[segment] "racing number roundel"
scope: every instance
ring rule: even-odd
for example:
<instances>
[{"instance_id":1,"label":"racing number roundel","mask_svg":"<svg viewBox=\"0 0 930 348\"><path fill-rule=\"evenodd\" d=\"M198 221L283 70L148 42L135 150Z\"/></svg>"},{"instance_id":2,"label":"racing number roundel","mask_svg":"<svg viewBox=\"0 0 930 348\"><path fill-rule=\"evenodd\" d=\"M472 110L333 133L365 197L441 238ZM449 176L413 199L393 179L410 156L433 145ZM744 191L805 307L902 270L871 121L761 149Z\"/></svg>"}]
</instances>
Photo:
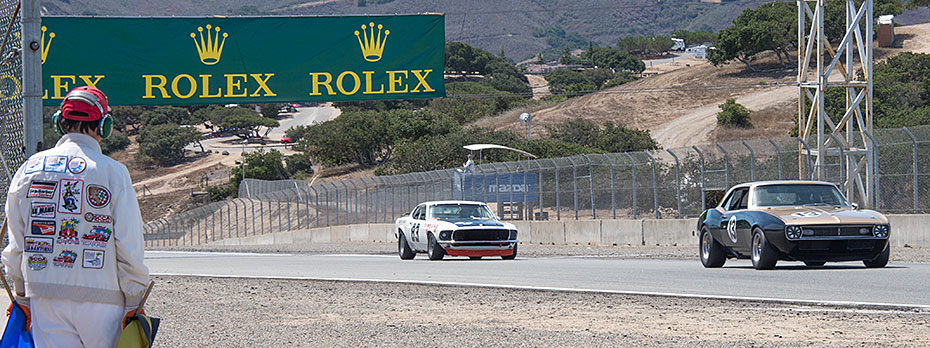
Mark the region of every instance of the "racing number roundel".
<instances>
[{"instance_id":1,"label":"racing number roundel","mask_svg":"<svg viewBox=\"0 0 930 348\"><path fill-rule=\"evenodd\" d=\"M729 237L733 243L737 243L736 222L736 216L734 215L735 216L731 216L727 225L727 230Z\"/></svg>"}]
</instances>

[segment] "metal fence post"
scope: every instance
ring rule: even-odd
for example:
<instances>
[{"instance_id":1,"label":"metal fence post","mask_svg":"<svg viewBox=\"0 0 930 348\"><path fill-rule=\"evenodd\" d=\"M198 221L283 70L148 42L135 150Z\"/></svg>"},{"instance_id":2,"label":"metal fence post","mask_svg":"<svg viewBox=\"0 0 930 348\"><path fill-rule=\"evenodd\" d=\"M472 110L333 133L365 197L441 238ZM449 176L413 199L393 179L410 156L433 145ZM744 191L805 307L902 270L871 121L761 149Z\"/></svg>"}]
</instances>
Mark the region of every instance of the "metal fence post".
<instances>
[{"instance_id":1,"label":"metal fence post","mask_svg":"<svg viewBox=\"0 0 930 348\"><path fill-rule=\"evenodd\" d=\"M553 161L555 160L550 158L548 160L552 163L555 170L555 185L556 201L556 205L557 221L560 221L560 204L559 173L559 168L557 162Z\"/></svg>"},{"instance_id":2,"label":"metal fence post","mask_svg":"<svg viewBox=\"0 0 930 348\"><path fill-rule=\"evenodd\" d=\"M670 150L665 151L670 154L673 158L675 162L676 189L677 211L677 218L682 218L682 209L681 184L680 167L680 163L679 159L675 153Z\"/></svg>"},{"instance_id":3,"label":"metal fence post","mask_svg":"<svg viewBox=\"0 0 930 348\"><path fill-rule=\"evenodd\" d=\"M756 181L755 167L755 163L756 163L754 151L752 147L744 140L743 139L742 144L749 150L750 154L750 157L751 181Z\"/></svg>"},{"instance_id":4,"label":"metal fence post","mask_svg":"<svg viewBox=\"0 0 930 348\"><path fill-rule=\"evenodd\" d=\"M634 219L638 218L637 205L637 193L638 189L637 184L636 163L634 158L628 153L624 152L623 154L629 159L631 163L632 175L632 191L633 195L632 200L632 214Z\"/></svg>"},{"instance_id":5,"label":"metal fence post","mask_svg":"<svg viewBox=\"0 0 930 348\"><path fill-rule=\"evenodd\" d=\"M601 155L606 159L609 165L610 182L611 204L612 218L616 220L615 193L615 182L614 167L615 163L608 153Z\"/></svg>"},{"instance_id":6,"label":"metal fence post","mask_svg":"<svg viewBox=\"0 0 930 348\"><path fill-rule=\"evenodd\" d=\"M597 219L596 212L596 197L594 189L593 178L594 180L593 171L593 162L588 155L584 154L580 155L588 162L588 166L589 190L591 203L592 215L592 219Z\"/></svg>"},{"instance_id":7,"label":"metal fence post","mask_svg":"<svg viewBox=\"0 0 930 348\"><path fill-rule=\"evenodd\" d=\"M347 181L352 185L354 193L355 193L355 201L354 199L355 211L354 218L352 219L352 223L358 224L359 213L358 190L357 184L356 186L354 179L351 179ZM347 210L347 214L352 210Z\"/></svg>"},{"instance_id":8,"label":"metal fence post","mask_svg":"<svg viewBox=\"0 0 930 348\"><path fill-rule=\"evenodd\" d=\"M777 158L778 166L778 180L782 180L783 179L782 172L782 166L781 153L780 148L774 140L770 139L768 139L769 143L775 148Z\"/></svg>"},{"instance_id":9,"label":"metal fence post","mask_svg":"<svg viewBox=\"0 0 930 348\"><path fill-rule=\"evenodd\" d=\"M879 150L878 143L871 132L865 131L861 132L866 135L871 142L873 150L872 153L872 162L869 166L874 174L874 180L867 175L867 186L868 184L874 189L873 193L873 197L869 197L869 202L874 201L874 209L881 210L881 191L880 180L881 176L878 164L878 160ZM868 181L872 180L871 184L868 182Z\"/></svg>"},{"instance_id":10,"label":"metal fence post","mask_svg":"<svg viewBox=\"0 0 930 348\"><path fill-rule=\"evenodd\" d=\"M578 220L579 218L578 206L577 177L577 166L572 157L565 157L570 161L572 168L572 173L573 195L573 207L575 214L575 219Z\"/></svg>"},{"instance_id":11,"label":"metal fence post","mask_svg":"<svg viewBox=\"0 0 930 348\"><path fill-rule=\"evenodd\" d=\"M729 155L725 148L723 147L718 143L715 143L716 147L722 151L724 153L725 165L724 171L725 175L725 187L728 189L730 186L730 164Z\"/></svg>"},{"instance_id":12,"label":"metal fence post","mask_svg":"<svg viewBox=\"0 0 930 348\"><path fill-rule=\"evenodd\" d=\"M238 199L233 199L229 201L232 202L235 207L235 228L236 238L240 238L240 225L242 222L239 217L239 199L237 198ZM244 203L243 206L244 208Z\"/></svg>"},{"instance_id":13,"label":"metal fence post","mask_svg":"<svg viewBox=\"0 0 930 348\"><path fill-rule=\"evenodd\" d=\"M912 151L913 155L912 169L913 173L913 213L917 215L919 208L918 175L918 153L917 151L918 147L918 143L916 138L912 132L906 127L903 127L903 129L909 136L912 139L913 143Z\"/></svg>"},{"instance_id":14,"label":"metal fence post","mask_svg":"<svg viewBox=\"0 0 930 348\"><path fill-rule=\"evenodd\" d=\"M814 167L814 163L812 159L811 158L811 149L809 145L800 137L796 137L796 138L805 149L806 153L807 152L806 156L808 164L808 172L807 176L809 179L813 179Z\"/></svg>"},{"instance_id":15,"label":"metal fence post","mask_svg":"<svg viewBox=\"0 0 930 348\"><path fill-rule=\"evenodd\" d=\"M543 193L542 188L543 182L542 180L543 176L543 172L542 167L538 160L534 159L532 160L536 165L539 172L537 180L537 199L541 216L544 208L543 199ZM537 220L534 215L531 220Z\"/></svg>"},{"instance_id":16,"label":"metal fence post","mask_svg":"<svg viewBox=\"0 0 930 348\"><path fill-rule=\"evenodd\" d=\"M342 180L338 181L342 186L344 190L344 196L346 216L342 224L350 224L349 217L351 211L350 204L348 185L346 185L346 180ZM337 217L339 213L338 206L337 206ZM339 224L337 220L337 225Z\"/></svg>"},{"instance_id":17,"label":"metal fence post","mask_svg":"<svg viewBox=\"0 0 930 348\"><path fill-rule=\"evenodd\" d=\"M314 208L315 212L315 223L316 227L320 227L320 209L321 209L319 193L316 188L315 186L310 185L310 190L312 190L314 194L314 197L316 201L316 207ZM309 208L309 196L308 198L308 210ZM307 227L310 227L309 223Z\"/></svg>"},{"instance_id":18,"label":"metal fence post","mask_svg":"<svg viewBox=\"0 0 930 348\"><path fill-rule=\"evenodd\" d=\"M706 210L706 205L705 174L705 158L702 152L696 146L692 146L692 149L696 151L700 157L701 169L700 167L701 175L700 174L701 180L700 185L701 191L701 200L702 212Z\"/></svg>"},{"instance_id":19,"label":"metal fence post","mask_svg":"<svg viewBox=\"0 0 930 348\"><path fill-rule=\"evenodd\" d=\"M846 165L846 159L845 154L843 148L847 146L844 141L843 141L832 133L828 135L837 143L840 156L840 163L841 181L842 185L840 185L841 190L846 191L846 176L847 172L845 167ZM822 162L822 166L826 166L825 160L820 162Z\"/></svg>"},{"instance_id":20,"label":"metal fence post","mask_svg":"<svg viewBox=\"0 0 930 348\"><path fill-rule=\"evenodd\" d=\"M653 187L654 199L654 210L656 219L660 218L659 206L658 203L658 187L657 176L656 163L655 158L646 152L641 152L649 158L652 164Z\"/></svg>"},{"instance_id":21,"label":"metal fence post","mask_svg":"<svg viewBox=\"0 0 930 348\"><path fill-rule=\"evenodd\" d=\"M522 186L523 196L523 209L522 209L523 220L530 220L528 219L530 212L528 197L528 186L527 182L528 170L528 166L523 163L521 160L516 163L519 164L523 170L523 182Z\"/></svg>"}]
</instances>

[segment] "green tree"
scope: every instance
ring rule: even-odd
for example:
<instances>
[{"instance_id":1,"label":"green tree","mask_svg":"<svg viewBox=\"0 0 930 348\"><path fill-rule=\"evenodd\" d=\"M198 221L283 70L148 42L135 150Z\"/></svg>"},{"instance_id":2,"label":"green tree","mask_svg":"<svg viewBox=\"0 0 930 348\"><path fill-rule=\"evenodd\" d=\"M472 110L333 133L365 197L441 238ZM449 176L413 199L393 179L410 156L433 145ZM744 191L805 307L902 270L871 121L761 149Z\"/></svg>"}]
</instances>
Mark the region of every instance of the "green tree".
<instances>
[{"instance_id":1,"label":"green tree","mask_svg":"<svg viewBox=\"0 0 930 348\"><path fill-rule=\"evenodd\" d=\"M573 89L577 92L578 86L588 86L587 91L597 90L593 81L580 72L567 69L556 69L545 74L545 78L549 85L550 91L557 93L564 92L568 89ZM574 88L569 88L569 86L574 86Z\"/></svg>"},{"instance_id":2,"label":"green tree","mask_svg":"<svg viewBox=\"0 0 930 348\"><path fill-rule=\"evenodd\" d=\"M275 103L267 103L263 104L258 104L261 111L261 115L266 118L274 119L278 119L280 109L285 104Z\"/></svg>"},{"instance_id":3,"label":"green tree","mask_svg":"<svg viewBox=\"0 0 930 348\"><path fill-rule=\"evenodd\" d=\"M578 117L574 118L555 125L549 125L545 127L548 133L550 138L567 143L588 147L593 147L601 131L598 125L592 121Z\"/></svg>"},{"instance_id":4,"label":"green tree","mask_svg":"<svg viewBox=\"0 0 930 348\"><path fill-rule=\"evenodd\" d=\"M616 126L611 122L607 121L605 128L595 140L594 145L597 148L606 152L614 153L635 151L654 150L659 148L657 141L651 137L649 130L635 130L626 128L622 126Z\"/></svg>"},{"instance_id":5,"label":"green tree","mask_svg":"<svg viewBox=\"0 0 930 348\"><path fill-rule=\"evenodd\" d=\"M169 165L178 163L184 159L184 147L199 138L199 133L194 129L190 127L181 127L176 124L159 124L161 125L147 126L142 128L137 139L139 146L139 159L145 162L153 162L160 165Z\"/></svg>"},{"instance_id":6,"label":"green tree","mask_svg":"<svg viewBox=\"0 0 930 348\"><path fill-rule=\"evenodd\" d=\"M767 51L774 52L785 68L793 62L788 49L796 45L797 30L797 9L795 4L784 2L774 2L762 5L755 9L749 8L745 10L734 20L732 25L719 32L715 48L708 50L708 59L715 65L720 65L732 60L740 61L752 70L756 70L751 64L757 54Z\"/></svg>"},{"instance_id":7,"label":"green tree","mask_svg":"<svg viewBox=\"0 0 930 348\"><path fill-rule=\"evenodd\" d=\"M507 131L497 131L473 127L464 130L441 135L428 136L417 140L404 140L398 144L394 156L394 160L378 169L377 175L400 174L458 167L464 162L469 152L462 147L466 145L488 143L514 147L519 142L517 134ZM510 159L505 151L483 151L483 162L492 162Z\"/></svg>"},{"instance_id":8,"label":"green tree","mask_svg":"<svg viewBox=\"0 0 930 348\"><path fill-rule=\"evenodd\" d=\"M595 46L584 52L584 58L590 62L593 66L601 68L608 68L616 72L623 71L627 71L639 73L645 70L645 63L638 59L628 52L620 49L605 47L597 47Z\"/></svg>"},{"instance_id":9,"label":"green tree","mask_svg":"<svg viewBox=\"0 0 930 348\"><path fill-rule=\"evenodd\" d=\"M717 38L717 34L705 31L698 31L694 32L685 30L679 30L672 33L670 37L678 38L684 40L686 45L712 44L716 42Z\"/></svg>"},{"instance_id":10,"label":"green tree","mask_svg":"<svg viewBox=\"0 0 930 348\"><path fill-rule=\"evenodd\" d=\"M171 123L181 125L192 125L200 122L194 119L186 108L171 106L161 106L148 111L145 111L139 116L143 121L146 126L158 125Z\"/></svg>"},{"instance_id":11,"label":"green tree","mask_svg":"<svg viewBox=\"0 0 930 348\"><path fill-rule=\"evenodd\" d=\"M736 103L735 98L730 98L718 106L722 110L717 113L717 124L724 127L731 127L750 128L752 127L751 116L751 110L740 104Z\"/></svg>"},{"instance_id":12,"label":"green tree","mask_svg":"<svg viewBox=\"0 0 930 348\"><path fill-rule=\"evenodd\" d=\"M238 187L244 177L246 178L266 180L281 180L289 178L288 173L284 166L282 154L276 150L272 150L268 152L254 151L246 154L241 166L236 166L231 169L232 176L227 184L207 188L207 191L210 195L212 201L220 201L232 197L236 197L238 193Z\"/></svg>"},{"instance_id":13,"label":"green tree","mask_svg":"<svg viewBox=\"0 0 930 348\"><path fill-rule=\"evenodd\" d=\"M101 149L102 153L108 155L115 152L123 150L130 145L130 139L123 133L117 130L113 130L108 138L102 139L101 144Z\"/></svg>"}]
</instances>

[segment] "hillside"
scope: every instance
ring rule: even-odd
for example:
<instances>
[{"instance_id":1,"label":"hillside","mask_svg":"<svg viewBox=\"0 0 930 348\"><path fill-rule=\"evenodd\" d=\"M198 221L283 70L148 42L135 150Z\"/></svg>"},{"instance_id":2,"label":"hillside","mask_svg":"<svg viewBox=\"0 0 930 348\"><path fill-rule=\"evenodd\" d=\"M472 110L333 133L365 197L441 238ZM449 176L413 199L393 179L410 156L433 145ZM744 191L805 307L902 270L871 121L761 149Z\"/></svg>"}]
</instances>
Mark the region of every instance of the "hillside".
<instances>
[{"instance_id":1,"label":"hillside","mask_svg":"<svg viewBox=\"0 0 930 348\"><path fill-rule=\"evenodd\" d=\"M675 148L710 142L787 136L794 125L793 118L797 105L797 86L771 86L772 82L780 81L790 83L796 80L795 69L764 73L750 72L741 64L732 64L716 67L705 61L686 59L669 64L663 68L665 72L630 83L556 104L531 110L534 122L533 131L537 136L544 134L546 126L579 116L600 123L611 121L634 129L648 129L663 148ZM930 23L897 27L897 48L874 48L875 59L883 59L905 51L930 53ZM716 125L717 106L728 98L736 98L737 102L755 112L753 129L719 129ZM520 110L480 120L475 125L500 129L509 129L521 134L526 131L516 118Z\"/></svg>"},{"instance_id":2,"label":"hillside","mask_svg":"<svg viewBox=\"0 0 930 348\"><path fill-rule=\"evenodd\" d=\"M668 34L678 29L715 31L727 26L745 7L756 6L766 1L742 0L719 4L702 3L695 0L629 0L620 2L613 0L509 0L504 2L484 0L474 1L446 0L314 0L310 1L272 0L257 2L246 0L216 0L211 2L175 0L152 1L130 0L42 0L43 14L54 15L145 16L274 15L316 15L412 13L437 12L446 14L446 41L461 41L495 53L501 50L510 58L518 61L548 49L558 51L561 47L553 48L547 41L559 46L567 40L581 47L589 40L605 46L614 46L619 36ZM545 30L533 35L534 29L563 29L566 37L540 36Z\"/></svg>"}]
</instances>

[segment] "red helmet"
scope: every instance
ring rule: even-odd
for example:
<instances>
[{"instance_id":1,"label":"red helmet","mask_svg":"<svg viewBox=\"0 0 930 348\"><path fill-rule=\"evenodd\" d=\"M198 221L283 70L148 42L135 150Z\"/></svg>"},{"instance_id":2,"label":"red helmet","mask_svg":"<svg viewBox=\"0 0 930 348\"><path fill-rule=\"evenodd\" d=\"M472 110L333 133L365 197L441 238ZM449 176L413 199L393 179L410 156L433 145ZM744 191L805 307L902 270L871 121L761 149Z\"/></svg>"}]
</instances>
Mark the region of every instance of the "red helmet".
<instances>
[{"instance_id":1,"label":"red helmet","mask_svg":"<svg viewBox=\"0 0 930 348\"><path fill-rule=\"evenodd\" d=\"M60 108L61 116L66 119L78 121L97 121L109 114L109 108L107 98L103 92L96 88L88 86L81 86L73 89L67 94L61 104Z\"/></svg>"}]
</instances>

